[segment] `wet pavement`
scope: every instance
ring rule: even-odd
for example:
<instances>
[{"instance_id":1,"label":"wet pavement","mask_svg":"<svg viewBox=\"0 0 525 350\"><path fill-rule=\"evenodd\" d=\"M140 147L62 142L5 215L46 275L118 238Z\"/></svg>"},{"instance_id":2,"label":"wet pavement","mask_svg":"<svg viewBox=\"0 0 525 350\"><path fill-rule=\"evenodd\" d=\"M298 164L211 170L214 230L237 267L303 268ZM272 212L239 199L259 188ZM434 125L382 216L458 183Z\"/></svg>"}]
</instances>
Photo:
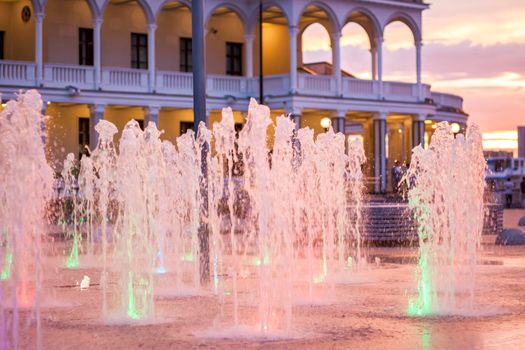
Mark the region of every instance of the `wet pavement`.
<instances>
[{"instance_id":1,"label":"wet pavement","mask_svg":"<svg viewBox=\"0 0 525 350\"><path fill-rule=\"evenodd\" d=\"M413 294L416 286L415 274L417 249L409 247L372 247L367 249L369 264L365 269L342 284L336 284L334 294L329 290L320 288L316 298L302 303L300 295L304 290L303 285L294 288L293 329L285 334L271 332L264 338L254 329L232 329L228 322L232 321L232 301L229 295L218 298L210 294L184 297L164 296L156 299L156 319L149 323L129 325L109 324L101 319L101 292L98 283L100 269L57 269L46 272L45 291L47 296L42 314L43 340L45 349L178 349L201 348L228 349L232 348L333 349L525 349L525 247L499 247L492 244L494 236L486 236L478 260L474 306L472 310L444 316L426 317L412 317L407 315L408 297ZM23 348L34 348L34 328L23 329L20 338ZM244 320L256 319L257 306L246 304L240 309ZM84 275L91 276L92 284L88 290L81 291L76 285Z\"/></svg>"}]
</instances>

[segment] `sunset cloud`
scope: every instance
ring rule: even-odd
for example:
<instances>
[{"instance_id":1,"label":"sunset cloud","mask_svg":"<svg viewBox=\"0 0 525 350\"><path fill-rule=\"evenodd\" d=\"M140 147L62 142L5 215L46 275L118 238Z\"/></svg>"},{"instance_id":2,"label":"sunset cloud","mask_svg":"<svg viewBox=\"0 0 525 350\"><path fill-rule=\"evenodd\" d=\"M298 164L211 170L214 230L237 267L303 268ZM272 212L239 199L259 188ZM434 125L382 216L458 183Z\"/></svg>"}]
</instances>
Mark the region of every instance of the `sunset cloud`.
<instances>
[{"instance_id":1,"label":"sunset cloud","mask_svg":"<svg viewBox=\"0 0 525 350\"><path fill-rule=\"evenodd\" d=\"M513 130L519 124L525 124L525 0L479 0L473 1L433 0L429 10L424 12L424 44L422 53L423 81L432 85L433 90L460 94L464 99L464 107L471 120L479 124L484 131ZM415 82L416 77L415 72L415 50L411 32L404 24L394 23L387 27L385 34L384 55L384 80ZM355 25L349 25L343 30L342 45L342 67L359 78L370 79L371 68L368 38L362 29ZM331 60L331 54L328 36L321 27L311 32L312 38L303 42L305 61Z\"/></svg>"}]
</instances>

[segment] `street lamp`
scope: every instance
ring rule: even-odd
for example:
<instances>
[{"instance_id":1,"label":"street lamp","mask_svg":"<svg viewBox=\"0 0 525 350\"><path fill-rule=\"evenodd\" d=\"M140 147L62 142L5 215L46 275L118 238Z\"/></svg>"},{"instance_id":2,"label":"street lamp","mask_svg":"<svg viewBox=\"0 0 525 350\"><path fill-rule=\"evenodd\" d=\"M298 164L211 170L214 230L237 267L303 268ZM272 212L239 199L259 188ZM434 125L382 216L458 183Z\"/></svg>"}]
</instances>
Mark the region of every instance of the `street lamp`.
<instances>
[{"instance_id":1,"label":"street lamp","mask_svg":"<svg viewBox=\"0 0 525 350\"><path fill-rule=\"evenodd\" d=\"M454 134L456 134L460 132L460 128L461 129L459 124L457 123L452 123L451 125L451 129Z\"/></svg>"},{"instance_id":2,"label":"street lamp","mask_svg":"<svg viewBox=\"0 0 525 350\"><path fill-rule=\"evenodd\" d=\"M331 125L331 119L327 117L325 117L321 119L320 123L321 127L325 129L325 131L329 131L328 130Z\"/></svg>"}]
</instances>

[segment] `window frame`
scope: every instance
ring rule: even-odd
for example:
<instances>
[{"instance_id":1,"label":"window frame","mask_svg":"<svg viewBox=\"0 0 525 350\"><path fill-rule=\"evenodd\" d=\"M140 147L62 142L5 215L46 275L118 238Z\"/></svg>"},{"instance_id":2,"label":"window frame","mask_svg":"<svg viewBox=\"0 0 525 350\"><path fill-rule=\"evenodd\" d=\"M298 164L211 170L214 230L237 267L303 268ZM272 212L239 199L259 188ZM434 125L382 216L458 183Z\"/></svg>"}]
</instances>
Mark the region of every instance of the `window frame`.
<instances>
[{"instance_id":1,"label":"window frame","mask_svg":"<svg viewBox=\"0 0 525 350\"><path fill-rule=\"evenodd\" d=\"M132 32L130 36L130 53L131 57L130 65L132 69L143 69L147 70L149 65L148 44L148 34L142 33L138 33ZM141 50L143 50L145 56L145 60L141 60Z\"/></svg>"},{"instance_id":2,"label":"window frame","mask_svg":"<svg viewBox=\"0 0 525 350\"><path fill-rule=\"evenodd\" d=\"M243 57L244 43L234 42L226 42L226 75L237 76L243 76Z\"/></svg>"},{"instance_id":3,"label":"window frame","mask_svg":"<svg viewBox=\"0 0 525 350\"><path fill-rule=\"evenodd\" d=\"M182 72L188 72L188 73L193 71L192 60L192 37L179 37L179 61L180 59L179 70Z\"/></svg>"},{"instance_id":4,"label":"window frame","mask_svg":"<svg viewBox=\"0 0 525 350\"><path fill-rule=\"evenodd\" d=\"M78 49L79 47L78 55L79 53L78 61L79 65L84 66L94 66L94 33L93 28L78 27ZM87 38L84 36L87 35Z\"/></svg>"}]
</instances>

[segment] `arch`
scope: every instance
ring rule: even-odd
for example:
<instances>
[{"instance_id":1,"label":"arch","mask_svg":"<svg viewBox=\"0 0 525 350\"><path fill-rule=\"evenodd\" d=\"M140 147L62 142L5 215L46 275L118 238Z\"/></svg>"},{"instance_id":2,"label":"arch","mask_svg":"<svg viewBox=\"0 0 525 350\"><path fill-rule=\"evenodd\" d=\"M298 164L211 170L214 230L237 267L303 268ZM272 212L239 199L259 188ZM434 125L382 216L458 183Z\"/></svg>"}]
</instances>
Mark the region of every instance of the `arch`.
<instances>
[{"instance_id":1,"label":"arch","mask_svg":"<svg viewBox=\"0 0 525 350\"><path fill-rule=\"evenodd\" d=\"M86 1L91 11L92 17L93 19L98 18L99 18L101 13L100 13L97 5L95 1L96 0L83 0ZM47 4L50 0L43 0L42 7L44 9L45 9Z\"/></svg>"},{"instance_id":2,"label":"arch","mask_svg":"<svg viewBox=\"0 0 525 350\"><path fill-rule=\"evenodd\" d=\"M157 20L159 15L166 5L170 4L171 3L178 3L185 6L191 10L192 6L191 5L191 1L187 0L164 0L159 6L154 14L155 20Z\"/></svg>"},{"instance_id":3,"label":"arch","mask_svg":"<svg viewBox=\"0 0 525 350\"><path fill-rule=\"evenodd\" d=\"M408 26L408 27L412 33L414 40L414 44L416 44L422 40L422 36L418 25L412 17L405 13L401 12L396 12L389 17L382 29L383 34L386 27L390 24L394 22L401 22Z\"/></svg>"},{"instance_id":4,"label":"arch","mask_svg":"<svg viewBox=\"0 0 525 350\"><path fill-rule=\"evenodd\" d=\"M263 13L269 8L273 7L277 7L284 16L288 25L292 22L289 14L278 1L269 1L263 3ZM259 20L259 8L260 7L256 6L249 16L249 20L247 28L249 33L254 33Z\"/></svg>"},{"instance_id":5,"label":"arch","mask_svg":"<svg viewBox=\"0 0 525 350\"><path fill-rule=\"evenodd\" d=\"M295 22L295 26L299 27L301 18L309 7L316 7L324 11L327 15L329 21L334 28L328 28L325 26L326 29L330 35L332 34L330 30L331 29L336 32L340 32L341 28L339 21L335 13L330 6L328 6L325 2L317 1L313 1L306 4L299 13L299 15Z\"/></svg>"},{"instance_id":6,"label":"arch","mask_svg":"<svg viewBox=\"0 0 525 350\"><path fill-rule=\"evenodd\" d=\"M135 0L141 7L143 10L148 24L154 24L155 22L155 17L153 14L152 10L147 1L148 0ZM100 10L100 16L103 17L104 12L107 6L111 1L112 0L105 0Z\"/></svg>"},{"instance_id":7,"label":"arch","mask_svg":"<svg viewBox=\"0 0 525 350\"><path fill-rule=\"evenodd\" d=\"M355 23L361 26L369 36L370 44L371 48L375 46L375 38L382 38L383 34L380 23L376 16L369 9L361 7L357 7L350 10L346 16L345 21L341 29L342 30L346 24L351 23ZM354 14L363 16L369 21L367 22L363 21L358 18L355 18Z\"/></svg>"},{"instance_id":8,"label":"arch","mask_svg":"<svg viewBox=\"0 0 525 350\"><path fill-rule=\"evenodd\" d=\"M353 21L348 21L343 27L341 33L341 67L343 71L352 77L362 79L374 79L378 70L375 65L375 55L373 47L373 42L370 41L369 33L367 31L360 23Z\"/></svg>"},{"instance_id":9,"label":"arch","mask_svg":"<svg viewBox=\"0 0 525 350\"><path fill-rule=\"evenodd\" d=\"M328 58L320 61L318 60L313 60L310 62L305 62L304 55L305 51L304 44L304 36L306 32L312 28L312 26L319 26L323 32L321 35L326 35L326 38L330 44L331 41L330 34L326 27L318 22L314 22L305 26L299 35L300 43L299 47L301 48L300 58L300 62L301 66L305 66L303 65L308 64L323 62L333 63L332 50L331 46L327 49L329 49Z\"/></svg>"},{"instance_id":10,"label":"arch","mask_svg":"<svg viewBox=\"0 0 525 350\"><path fill-rule=\"evenodd\" d=\"M207 27L210 20L213 15L218 9L222 8L226 8L232 11L238 16L242 23L244 28L246 28L247 24L247 17L243 9L234 3L226 2L222 2L212 8L206 15L204 23L205 23L205 27Z\"/></svg>"}]
</instances>

